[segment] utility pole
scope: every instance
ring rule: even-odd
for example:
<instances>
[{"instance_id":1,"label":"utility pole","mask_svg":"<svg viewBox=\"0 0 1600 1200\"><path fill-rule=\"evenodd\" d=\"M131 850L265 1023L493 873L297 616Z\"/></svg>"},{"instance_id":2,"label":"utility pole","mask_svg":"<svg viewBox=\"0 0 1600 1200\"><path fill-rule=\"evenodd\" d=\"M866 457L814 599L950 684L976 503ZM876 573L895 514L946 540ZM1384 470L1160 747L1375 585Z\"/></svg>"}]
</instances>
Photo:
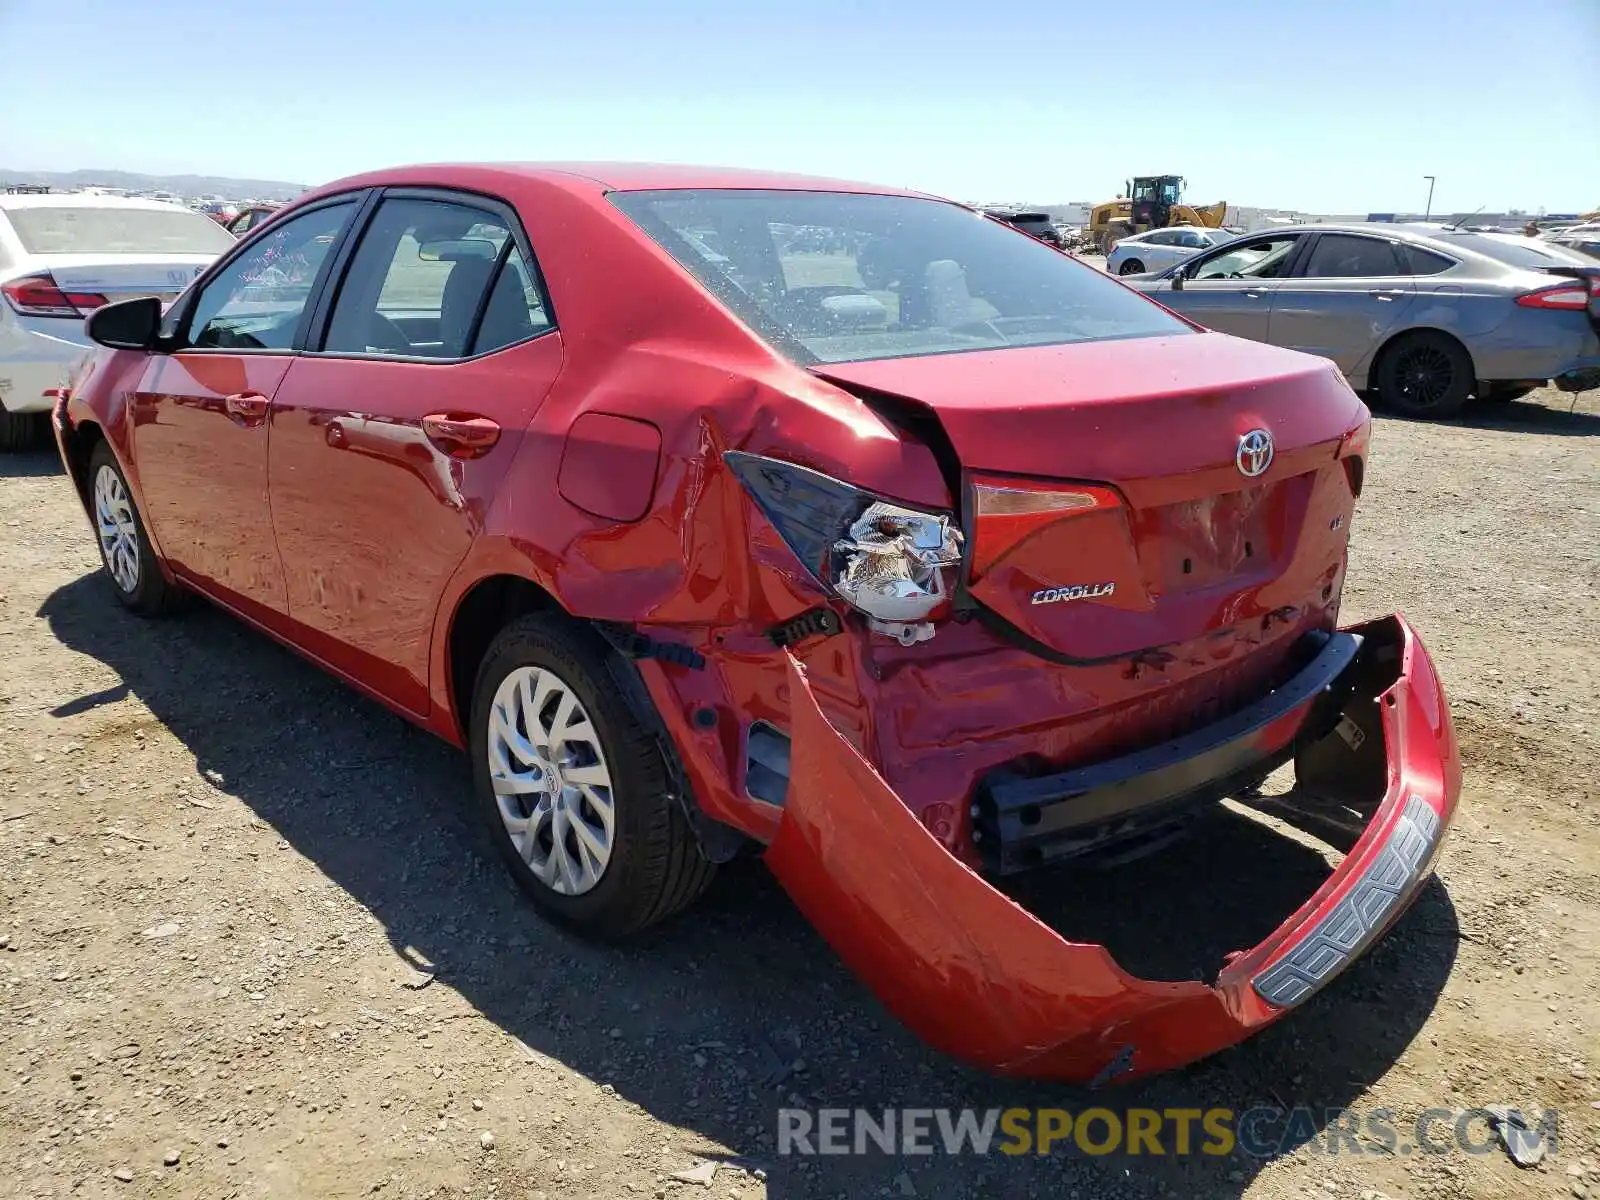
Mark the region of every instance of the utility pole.
<instances>
[{"instance_id":1,"label":"utility pole","mask_svg":"<svg viewBox=\"0 0 1600 1200\"><path fill-rule=\"evenodd\" d=\"M1431 215L1431 205L1436 177L1432 175L1425 175L1423 178L1429 182L1428 197L1424 220L1426 221Z\"/></svg>"}]
</instances>

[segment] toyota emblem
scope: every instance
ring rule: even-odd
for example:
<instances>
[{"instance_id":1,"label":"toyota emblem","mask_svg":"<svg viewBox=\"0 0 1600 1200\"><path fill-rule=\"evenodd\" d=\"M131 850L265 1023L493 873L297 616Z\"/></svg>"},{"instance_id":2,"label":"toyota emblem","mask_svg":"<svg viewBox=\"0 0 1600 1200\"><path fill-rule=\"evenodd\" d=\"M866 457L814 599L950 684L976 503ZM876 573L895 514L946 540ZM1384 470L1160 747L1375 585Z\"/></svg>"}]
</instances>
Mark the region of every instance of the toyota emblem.
<instances>
[{"instance_id":1,"label":"toyota emblem","mask_svg":"<svg viewBox=\"0 0 1600 1200\"><path fill-rule=\"evenodd\" d=\"M1239 437L1235 458L1236 466L1242 475L1249 478L1260 477L1270 466L1274 457L1274 443L1270 432L1265 429L1256 428Z\"/></svg>"}]
</instances>

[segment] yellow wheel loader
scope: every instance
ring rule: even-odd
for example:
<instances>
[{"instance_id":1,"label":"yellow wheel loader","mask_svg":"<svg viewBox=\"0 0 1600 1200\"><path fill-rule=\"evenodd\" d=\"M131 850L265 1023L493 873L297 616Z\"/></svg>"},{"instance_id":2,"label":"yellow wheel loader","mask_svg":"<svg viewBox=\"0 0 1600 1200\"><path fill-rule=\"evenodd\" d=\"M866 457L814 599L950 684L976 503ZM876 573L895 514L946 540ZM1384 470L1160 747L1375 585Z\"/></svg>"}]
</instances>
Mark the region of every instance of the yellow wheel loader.
<instances>
[{"instance_id":1,"label":"yellow wheel loader","mask_svg":"<svg viewBox=\"0 0 1600 1200\"><path fill-rule=\"evenodd\" d=\"M1122 238L1154 228L1187 225L1209 228L1222 228L1228 207L1225 201L1208 206L1198 206L1182 203L1181 196L1184 180L1174 175L1136 177L1124 185L1125 196L1097 205L1092 211L1087 233L1092 249L1103 254Z\"/></svg>"}]
</instances>

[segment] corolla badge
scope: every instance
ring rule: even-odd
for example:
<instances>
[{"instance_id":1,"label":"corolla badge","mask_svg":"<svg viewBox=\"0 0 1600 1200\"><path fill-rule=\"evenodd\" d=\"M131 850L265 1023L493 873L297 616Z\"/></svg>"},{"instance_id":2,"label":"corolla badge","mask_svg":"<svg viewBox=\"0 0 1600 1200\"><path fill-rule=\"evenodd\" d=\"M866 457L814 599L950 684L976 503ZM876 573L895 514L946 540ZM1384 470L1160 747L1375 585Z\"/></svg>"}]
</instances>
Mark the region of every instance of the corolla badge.
<instances>
[{"instance_id":1,"label":"corolla badge","mask_svg":"<svg viewBox=\"0 0 1600 1200\"><path fill-rule=\"evenodd\" d=\"M1089 585L1073 585L1044 589L1031 593L1031 604L1037 605L1106 597L1114 594L1114 582L1107 582Z\"/></svg>"},{"instance_id":2,"label":"corolla badge","mask_svg":"<svg viewBox=\"0 0 1600 1200\"><path fill-rule=\"evenodd\" d=\"M1275 451L1272 435L1267 429L1258 428L1241 435L1238 441L1235 458L1236 465L1241 474L1249 478L1255 478L1263 474L1272 463Z\"/></svg>"}]
</instances>

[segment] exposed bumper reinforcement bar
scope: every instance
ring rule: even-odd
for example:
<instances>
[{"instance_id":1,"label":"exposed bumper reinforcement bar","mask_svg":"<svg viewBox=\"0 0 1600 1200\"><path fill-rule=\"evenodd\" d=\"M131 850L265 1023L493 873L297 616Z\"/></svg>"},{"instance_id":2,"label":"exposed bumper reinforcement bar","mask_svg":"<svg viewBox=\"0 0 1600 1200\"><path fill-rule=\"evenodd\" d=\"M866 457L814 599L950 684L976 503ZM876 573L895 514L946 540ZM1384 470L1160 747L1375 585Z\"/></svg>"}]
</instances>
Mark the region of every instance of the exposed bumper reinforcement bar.
<instances>
[{"instance_id":1,"label":"exposed bumper reinforcement bar","mask_svg":"<svg viewBox=\"0 0 1600 1200\"><path fill-rule=\"evenodd\" d=\"M1277 689L1222 720L1159 745L1094 764L1033 778L998 772L982 782L974 809L979 848L990 871L1003 875L1116 845L1261 779L1291 758L1299 740L1324 737L1334 726L1353 685L1347 674L1363 642L1359 634L1310 634L1314 647L1310 661Z\"/></svg>"},{"instance_id":2,"label":"exposed bumper reinforcement bar","mask_svg":"<svg viewBox=\"0 0 1600 1200\"><path fill-rule=\"evenodd\" d=\"M1083 1082L1131 1079L1187 1063L1235 1043L1285 1013L1328 982L1388 928L1426 881L1460 793L1459 756L1442 689L1425 649L1403 618L1391 617L1351 629L1362 645L1342 676L1352 683L1344 714L1362 736L1334 733L1296 751L1297 774L1342 811L1360 813L1367 823L1331 876L1260 944L1231 956L1214 983L1144 981L1124 971L1103 946L1069 942L1003 894L930 835L865 759L823 716L797 660L790 659L792 776L780 827L765 856L772 869L810 920L891 1011L940 1051L997 1073Z\"/></svg>"}]
</instances>

